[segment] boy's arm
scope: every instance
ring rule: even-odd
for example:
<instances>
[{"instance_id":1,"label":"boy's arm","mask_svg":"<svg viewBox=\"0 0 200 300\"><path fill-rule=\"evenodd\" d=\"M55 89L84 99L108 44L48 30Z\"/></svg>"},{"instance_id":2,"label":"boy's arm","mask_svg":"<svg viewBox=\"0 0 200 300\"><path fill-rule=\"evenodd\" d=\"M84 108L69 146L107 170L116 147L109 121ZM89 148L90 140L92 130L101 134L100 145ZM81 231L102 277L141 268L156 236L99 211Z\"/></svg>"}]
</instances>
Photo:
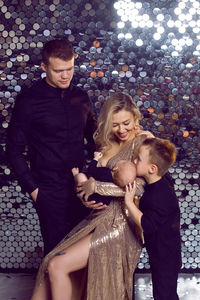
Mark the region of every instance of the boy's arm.
<instances>
[{"instance_id":1,"label":"boy's arm","mask_svg":"<svg viewBox=\"0 0 200 300\"><path fill-rule=\"evenodd\" d=\"M125 198L125 203L128 210L133 220L140 229L143 230L141 223L141 219L143 215L143 213L138 209L133 200L134 196L135 196L136 188L136 183L134 180L134 185L130 184L126 186Z\"/></svg>"}]
</instances>

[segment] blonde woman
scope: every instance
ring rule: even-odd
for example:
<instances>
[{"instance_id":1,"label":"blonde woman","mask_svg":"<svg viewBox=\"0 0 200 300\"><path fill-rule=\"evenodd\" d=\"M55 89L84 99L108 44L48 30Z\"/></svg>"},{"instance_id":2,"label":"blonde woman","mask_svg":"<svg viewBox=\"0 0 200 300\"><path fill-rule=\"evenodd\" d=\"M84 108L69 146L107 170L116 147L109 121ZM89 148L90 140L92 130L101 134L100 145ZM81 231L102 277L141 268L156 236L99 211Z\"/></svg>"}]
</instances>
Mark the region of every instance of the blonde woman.
<instances>
[{"instance_id":1,"label":"blonde woman","mask_svg":"<svg viewBox=\"0 0 200 300\"><path fill-rule=\"evenodd\" d=\"M140 238L137 234L136 226L131 220L128 215L124 205L124 191L113 183L97 182L90 178L88 186L90 191L83 191L83 186L77 187L80 192L80 197L85 197L84 204L89 207L98 208L104 208L99 210L93 210L89 217L81 222L57 247L46 256L42 263L38 274L35 289L31 300L72 300L70 299L105 300L111 299L120 300L132 300L132 277L140 256L142 246ZM139 129L139 121L142 117L135 103L131 97L124 93L117 93L107 99L98 120L98 125L95 137L95 141L98 149L104 152L100 162L100 166L106 166L112 169L116 162L122 159L132 161L136 158L137 148L140 142L140 137L138 133L144 133ZM93 193L94 192L107 196L110 195L110 205L104 205L102 196L102 204L91 201L87 201L88 195ZM140 193L141 182L138 180L138 193Z\"/></svg>"}]
</instances>

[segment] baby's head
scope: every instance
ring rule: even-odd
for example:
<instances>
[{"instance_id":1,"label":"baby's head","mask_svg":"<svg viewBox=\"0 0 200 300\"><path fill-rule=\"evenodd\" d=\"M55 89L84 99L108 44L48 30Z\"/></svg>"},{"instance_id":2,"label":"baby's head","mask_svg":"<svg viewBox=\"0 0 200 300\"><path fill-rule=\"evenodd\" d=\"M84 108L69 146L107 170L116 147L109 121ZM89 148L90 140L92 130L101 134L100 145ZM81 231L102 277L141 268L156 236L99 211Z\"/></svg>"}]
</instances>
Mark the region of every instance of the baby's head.
<instances>
[{"instance_id":1,"label":"baby's head","mask_svg":"<svg viewBox=\"0 0 200 300\"><path fill-rule=\"evenodd\" d=\"M129 161L122 160L118 161L112 171L113 181L114 179L115 184L116 184L121 187L125 187L127 184L132 183L133 183L136 177L136 169L135 164L130 161Z\"/></svg>"}]
</instances>

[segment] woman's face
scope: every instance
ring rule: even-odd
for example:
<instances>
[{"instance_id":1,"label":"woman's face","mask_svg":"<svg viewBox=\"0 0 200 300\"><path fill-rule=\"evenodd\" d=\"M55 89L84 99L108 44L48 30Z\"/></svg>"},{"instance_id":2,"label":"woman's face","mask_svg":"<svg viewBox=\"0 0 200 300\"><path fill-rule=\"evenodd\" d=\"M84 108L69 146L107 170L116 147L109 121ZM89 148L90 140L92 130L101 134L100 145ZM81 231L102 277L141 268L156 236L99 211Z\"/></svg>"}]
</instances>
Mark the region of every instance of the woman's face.
<instances>
[{"instance_id":1,"label":"woman's face","mask_svg":"<svg viewBox=\"0 0 200 300\"><path fill-rule=\"evenodd\" d=\"M113 114L112 117L112 132L116 137L119 141L127 141L131 140L134 136L135 135L134 131L135 127L135 121L133 115L130 111L124 110L122 110L118 112Z\"/></svg>"}]
</instances>

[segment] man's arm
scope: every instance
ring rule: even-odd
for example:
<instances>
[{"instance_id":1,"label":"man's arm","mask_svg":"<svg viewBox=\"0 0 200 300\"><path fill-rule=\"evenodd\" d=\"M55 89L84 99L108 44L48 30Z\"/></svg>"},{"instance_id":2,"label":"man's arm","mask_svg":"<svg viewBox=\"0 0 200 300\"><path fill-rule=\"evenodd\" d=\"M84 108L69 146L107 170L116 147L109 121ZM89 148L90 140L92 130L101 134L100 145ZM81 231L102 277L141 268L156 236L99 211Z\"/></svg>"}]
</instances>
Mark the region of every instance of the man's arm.
<instances>
[{"instance_id":1,"label":"man's arm","mask_svg":"<svg viewBox=\"0 0 200 300\"><path fill-rule=\"evenodd\" d=\"M19 183L27 192L32 193L37 187L37 186L33 179L24 154L25 148L28 143L27 139L29 127L29 123L30 119L29 110L26 99L21 95L19 95L16 100L14 109L12 115L11 121L8 129L7 142L6 149L8 157L8 162L10 162L16 176L19 181Z\"/></svg>"},{"instance_id":2,"label":"man's arm","mask_svg":"<svg viewBox=\"0 0 200 300\"><path fill-rule=\"evenodd\" d=\"M85 146L88 154L88 158L91 159L93 158L93 155L96 149L96 146L94 142L93 135L95 131L97 128L97 123L95 117L95 115L92 108L91 102L88 96L87 95L88 104L86 124L85 125L84 137L85 137L87 142Z\"/></svg>"}]
</instances>

